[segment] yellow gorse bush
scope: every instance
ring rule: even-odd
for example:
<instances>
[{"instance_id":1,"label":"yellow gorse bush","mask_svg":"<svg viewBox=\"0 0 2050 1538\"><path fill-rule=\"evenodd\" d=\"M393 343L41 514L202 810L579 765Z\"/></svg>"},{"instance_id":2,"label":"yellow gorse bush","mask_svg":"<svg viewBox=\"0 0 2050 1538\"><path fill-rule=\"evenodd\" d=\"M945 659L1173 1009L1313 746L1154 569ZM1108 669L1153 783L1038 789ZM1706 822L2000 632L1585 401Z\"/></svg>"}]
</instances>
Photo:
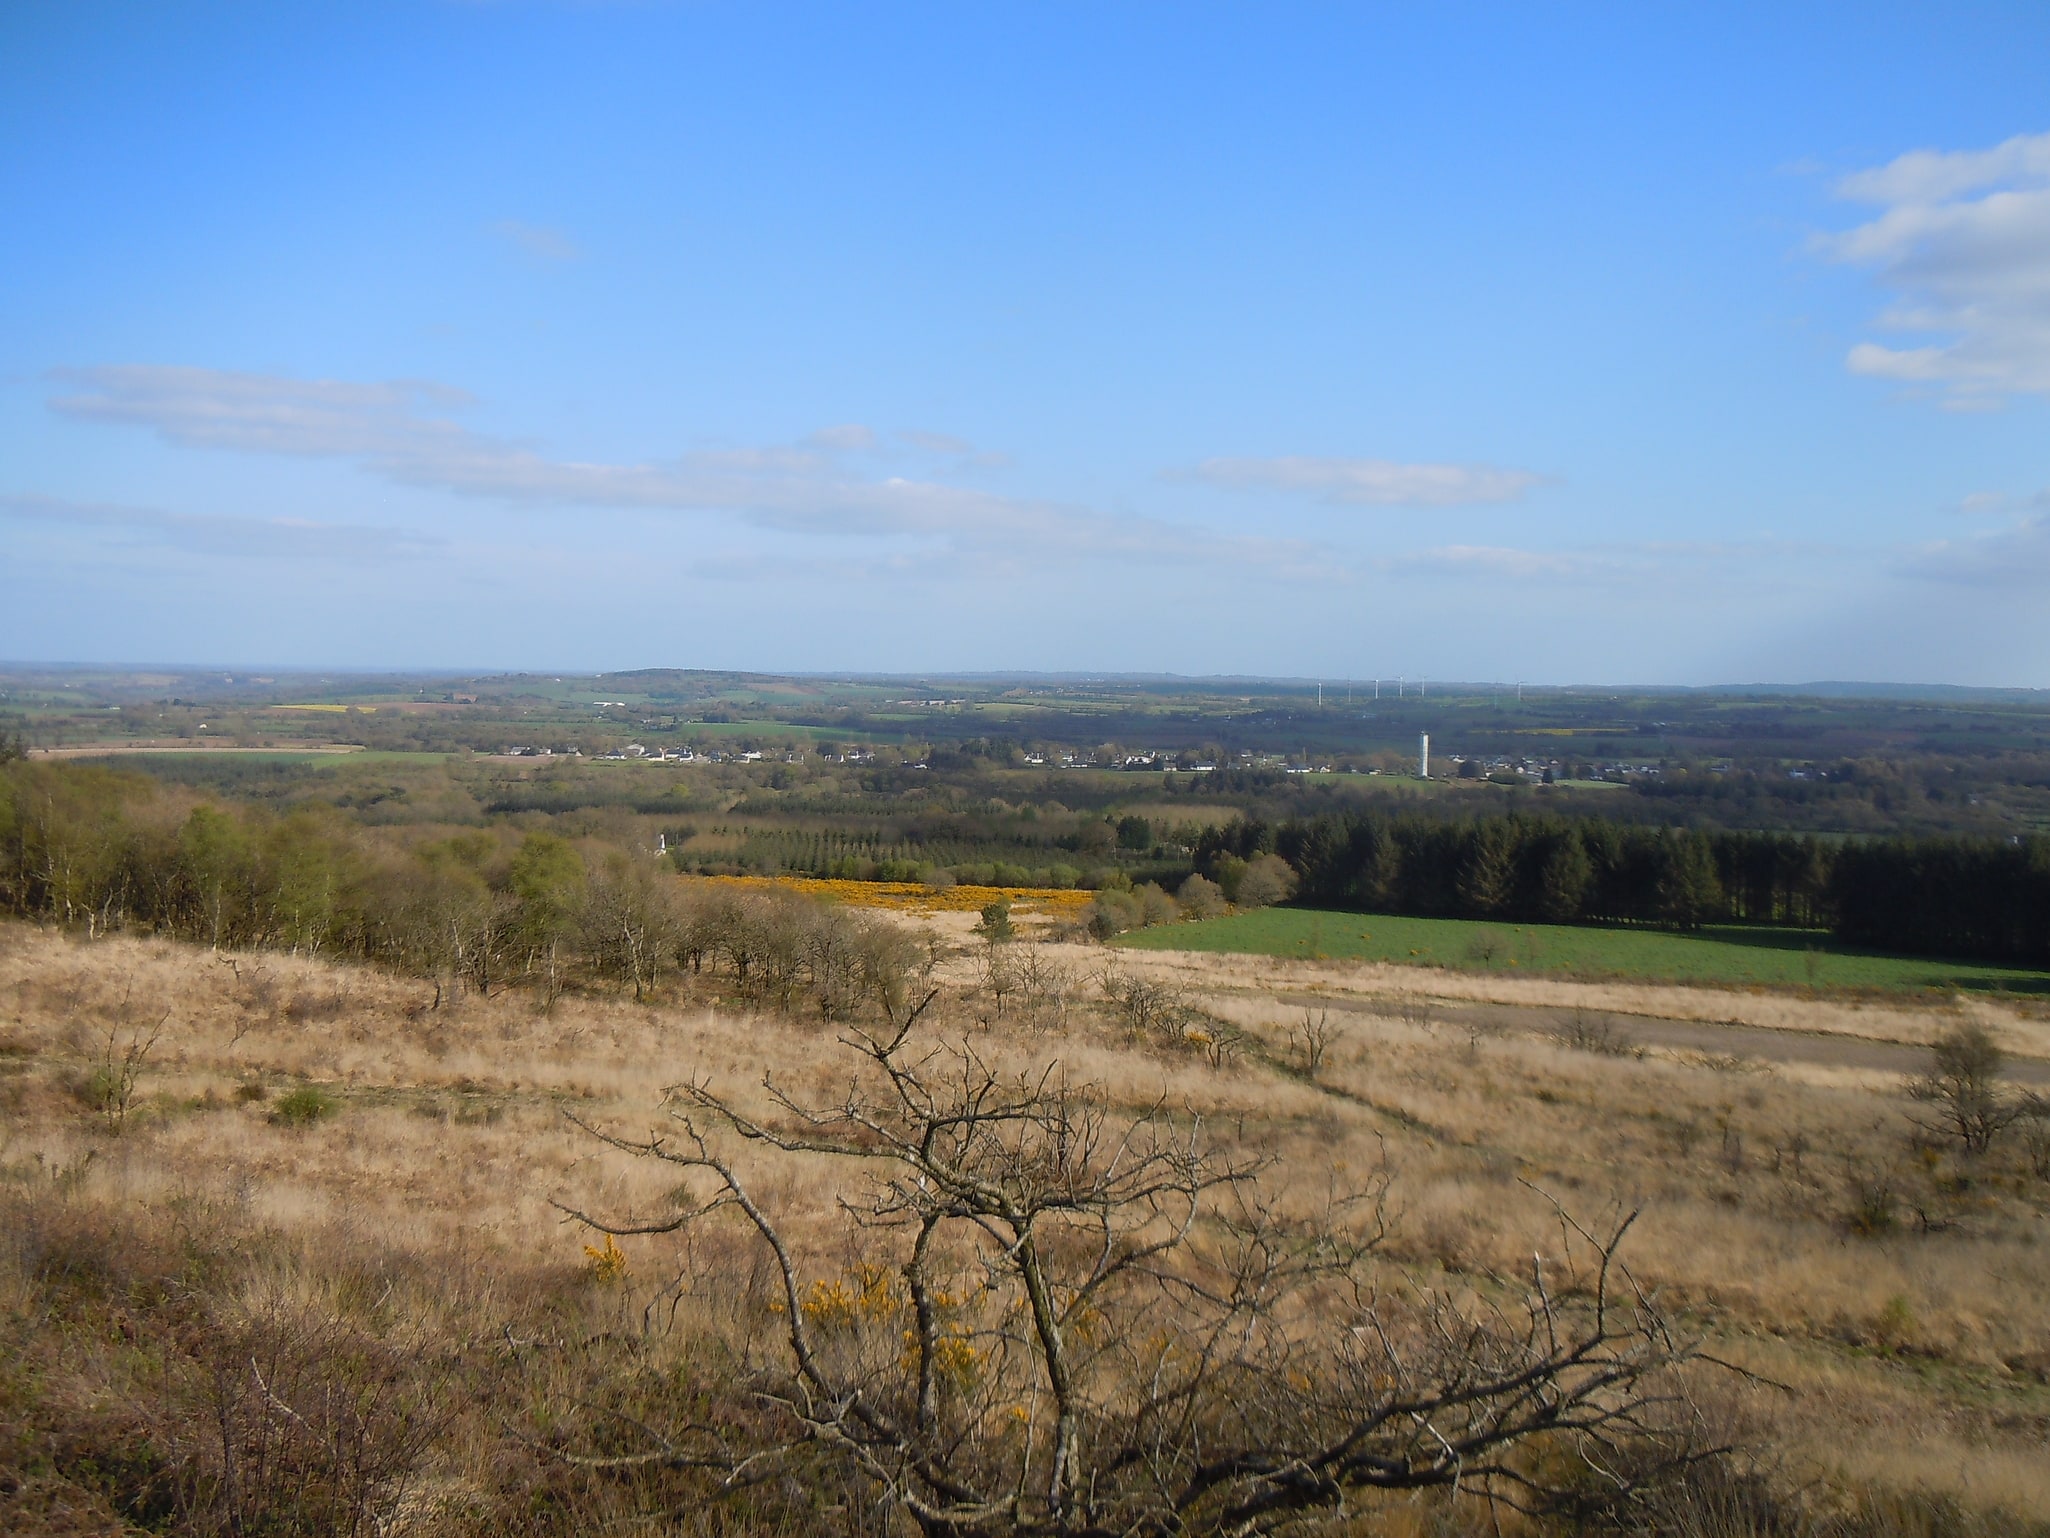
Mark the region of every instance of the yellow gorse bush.
<instances>
[{"instance_id":1,"label":"yellow gorse bush","mask_svg":"<svg viewBox=\"0 0 2050 1538\"><path fill-rule=\"evenodd\" d=\"M627 1257L617 1245L612 1235L607 1234L602 1247L586 1245L584 1249L592 1278L601 1283L609 1283L622 1279L628 1271Z\"/></svg>"},{"instance_id":2,"label":"yellow gorse bush","mask_svg":"<svg viewBox=\"0 0 2050 1538\"><path fill-rule=\"evenodd\" d=\"M830 1280L815 1280L800 1303L800 1312L811 1326L830 1331L851 1331L865 1325L886 1324L910 1317L911 1303L898 1272L881 1266L865 1264ZM942 1324L933 1344L933 1362L937 1374L958 1388L966 1389L977 1380L988 1352L974 1343L963 1325L950 1320ZM901 1366L908 1372L915 1367L919 1335L908 1323L901 1328ZM937 1312L950 1315L964 1307L964 1298L948 1290L934 1290L930 1301Z\"/></svg>"},{"instance_id":3,"label":"yellow gorse bush","mask_svg":"<svg viewBox=\"0 0 2050 1538\"><path fill-rule=\"evenodd\" d=\"M894 1273L883 1267L863 1264L854 1272L829 1280L814 1281L810 1292L800 1305L804 1317L813 1324L824 1327L845 1326L891 1319L907 1305Z\"/></svg>"},{"instance_id":4,"label":"yellow gorse bush","mask_svg":"<svg viewBox=\"0 0 2050 1538\"><path fill-rule=\"evenodd\" d=\"M1001 898L1008 899L1016 910L1066 917L1080 916L1095 896L1087 889L1000 887L969 885L937 888L914 882L881 882L790 876L710 876L697 879L716 884L754 890L781 889L839 901L854 906L878 907L907 912L976 912Z\"/></svg>"}]
</instances>

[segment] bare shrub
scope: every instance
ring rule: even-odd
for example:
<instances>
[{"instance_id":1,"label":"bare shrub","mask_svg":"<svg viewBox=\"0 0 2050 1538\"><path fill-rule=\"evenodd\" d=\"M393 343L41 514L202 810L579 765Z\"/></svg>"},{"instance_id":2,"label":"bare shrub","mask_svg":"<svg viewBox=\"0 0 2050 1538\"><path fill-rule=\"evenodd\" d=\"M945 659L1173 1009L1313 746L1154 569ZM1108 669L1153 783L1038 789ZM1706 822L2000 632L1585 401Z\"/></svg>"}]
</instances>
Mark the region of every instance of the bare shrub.
<instances>
[{"instance_id":1,"label":"bare shrub","mask_svg":"<svg viewBox=\"0 0 2050 1538\"><path fill-rule=\"evenodd\" d=\"M1074 973L1062 965L1040 944L1033 942L1014 948L1012 957L1021 1018L1034 1031L1065 1029L1076 984Z\"/></svg>"},{"instance_id":2,"label":"bare shrub","mask_svg":"<svg viewBox=\"0 0 2050 1538\"><path fill-rule=\"evenodd\" d=\"M1899 1203L1894 1181L1889 1172L1854 1167L1850 1172L1848 1181L1850 1200L1845 1222L1851 1232L1863 1237L1877 1237L1892 1233L1899 1224Z\"/></svg>"},{"instance_id":3,"label":"bare shrub","mask_svg":"<svg viewBox=\"0 0 2050 1538\"><path fill-rule=\"evenodd\" d=\"M1500 932L1490 929L1478 929L1473 933L1466 948L1467 960L1492 968L1498 960L1509 953L1509 941Z\"/></svg>"},{"instance_id":4,"label":"bare shrub","mask_svg":"<svg viewBox=\"0 0 2050 1538\"><path fill-rule=\"evenodd\" d=\"M2032 1173L2039 1179L2050 1179L2050 1101L2033 1095L2028 1098L2025 1115L2020 1120L2024 1156Z\"/></svg>"},{"instance_id":5,"label":"bare shrub","mask_svg":"<svg viewBox=\"0 0 2050 1538\"><path fill-rule=\"evenodd\" d=\"M1576 1008L1559 1031L1560 1040L1574 1049L1609 1056L1622 1056L1632 1052L1633 1044L1611 1016L1604 1013Z\"/></svg>"},{"instance_id":6,"label":"bare shrub","mask_svg":"<svg viewBox=\"0 0 2050 1538\"><path fill-rule=\"evenodd\" d=\"M99 1116L108 1131L117 1135L125 1128L148 1056L154 1050L162 1029L162 1020L145 1035L139 1028L123 1033L118 1026L110 1026L97 1046L87 1071L73 1083L74 1096L85 1106Z\"/></svg>"},{"instance_id":7,"label":"bare shrub","mask_svg":"<svg viewBox=\"0 0 2050 1538\"><path fill-rule=\"evenodd\" d=\"M1211 1068L1221 1070L1234 1064L1244 1052L1248 1041L1247 1035L1228 1021L1211 1015L1192 1012L1183 1020L1182 1039L1187 1046L1194 1048Z\"/></svg>"},{"instance_id":8,"label":"bare shrub","mask_svg":"<svg viewBox=\"0 0 2050 1538\"><path fill-rule=\"evenodd\" d=\"M1305 1007L1301 1020L1289 1026L1289 1042L1291 1051L1304 1075L1314 1083L1320 1076L1329 1050L1346 1034L1343 1023L1333 1023L1326 1008L1313 1012Z\"/></svg>"},{"instance_id":9,"label":"bare shrub","mask_svg":"<svg viewBox=\"0 0 2050 1538\"><path fill-rule=\"evenodd\" d=\"M1180 990L1172 986L1127 973L1113 964L1105 968L1099 978L1100 989L1115 1018L1134 1036L1143 1037L1178 1034L1188 1017L1188 1006Z\"/></svg>"},{"instance_id":10,"label":"bare shrub","mask_svg":"<svg viewBox=\"0 0 2050 1538\"><path fill-rule=\"evenodd\" d=\"M1673 1368L1690 1354L1617 1258L1631 1219L1598 1236L1561 1215L1561 1256L1539 1259L1514 1297L1494 1303L1380 1275L1386 1178L1292 1207L1264 1182L1265 1160L1196 1117L1158 1107L1125 1113L1051 1068L1020 1077L992 1070L967 1047L917 1044L918 1006L878 1033L850 1036L862 1075L839 1102L807 1103L766 1083L778 1120L756 1120L702 1083L670 1092L667 1128L632 1139L571 1119L610 1146L682 1170L690 1192L682 1214L639 1224L564 1210L603 1234L696 1231L723 1213L750 1230L771 1268L782 1352L755 1375L754 1395L780 1417L745 1440L706 1425L647 1426L645 1459L760 1472L780 1459L826 1455L928 1534L1267 1533L1340 1508L1354 1491L1442 1488L1532 1508L1549 1492L1548 1468L1644 1471L1695 1455ZM784 1225L726 1151L729 1140L870 1172L842 1201L861 1257L837 1275L811 1278Z\"/></svg>"},{"instance_id":11,"label":"bare shrub","mask_svg":"<svg viewBox=\"0 0 2050 1538\"><path fill-rule=\"evenodd\" d=\"M414 1372L406 1354L331 1317L313 1317L275 1307L209 1329L205 1363L204 1414L169 1429L173 1437L197 1442L187 1456L185 1501L192 1527L199 1532L360 1534L390 1532L445 1414L426 1376Z\"/></svg>"},{"instance_id":12,"label":"bare shrub","mask_svg":"<svg viewBox=\"0 0 2050 1538\"><path fill-rule=\"evenodd\" d=\"M1404 1024L1418 1030L1429 1030L1434 1022L1433 1000L1420 993L1406 991L1399 996L1397 1002L1397 1014Z\"/></svg>"},{"instance_id":13,"label":"bare shrub","mask_svg":"<svg viewBox=\"0 0 2050 1538\"><path fill-rule=\"evenodd\" d=\"M996 1020L1003 1019L1007 999L1017 991L1019 967L1010 942L992 937L985 940L976 957L976 989L991 1000Z\"/></svg>"}]
</instances>

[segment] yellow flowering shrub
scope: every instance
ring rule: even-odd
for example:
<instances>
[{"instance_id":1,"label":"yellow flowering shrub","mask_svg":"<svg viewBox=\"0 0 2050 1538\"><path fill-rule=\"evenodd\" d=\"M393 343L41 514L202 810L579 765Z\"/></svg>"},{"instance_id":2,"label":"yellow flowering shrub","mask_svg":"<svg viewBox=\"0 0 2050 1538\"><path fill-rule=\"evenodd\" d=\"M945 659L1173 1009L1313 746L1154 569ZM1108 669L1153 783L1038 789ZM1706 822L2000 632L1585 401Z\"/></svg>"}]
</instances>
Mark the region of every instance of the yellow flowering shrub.
<instances>
[{"instance_id":1,"label":"yellow flowering shrub","mask_svg":"<svg viewBox=\"0 0 2050 1538\"><path fill-rule=\"evenodd\" d=\"M606 1234L602 1247L587 1245L583 1247L591 1276L596 1282L609 1283L623 1279L628 1269L626 1255L618 1247L612 1235Z\"/></svg>"},{"instance_id":2,"label":"yellow flowering shrub","mask_svg":"<svg viewBox=\"0 0 2050 1538\"><path fill-rule=\"evenodd\" d=\"M757 876L731 875L694 878L718 885L755 890L781 889L860 906L919 913L976 912L1001 898L1008 899L1017 910L1059 917L1078 917L1087 909L1095 894L1085 889L966 886L938 888L915 882L878 882L793 876Z\"/></svg>"}]
</instances>

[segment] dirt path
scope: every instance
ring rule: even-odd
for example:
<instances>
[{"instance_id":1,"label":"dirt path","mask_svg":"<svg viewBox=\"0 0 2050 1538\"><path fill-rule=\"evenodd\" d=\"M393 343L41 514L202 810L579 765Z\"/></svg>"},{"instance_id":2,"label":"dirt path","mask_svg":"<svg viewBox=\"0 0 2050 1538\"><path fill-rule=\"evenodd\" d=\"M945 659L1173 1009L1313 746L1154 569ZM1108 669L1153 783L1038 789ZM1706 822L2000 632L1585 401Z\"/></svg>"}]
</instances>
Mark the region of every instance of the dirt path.
<instances>
[{"instance_id":1,"label":"dirt path","mask_svg":"<svg viewBox=\"0 0 2050 1538\"><path fill-rule=\"evenodd\" d=\"M1504 976L1385 964L1059 945L1051 948L1057 961L1087 980L1107 965L1175 984L1231 1013L1289 1013L1307 1006L1386 1015L1427 1000L1430 1017L1444 1025L1558 1037L1589 1017L1609 1021L1619 1044L1730 1059L1907 1077L1926 1069L1928 1044L1966 1018L1977 1018L1994 1031L2009 1055L2007 1074L2017 1083L2050 1089L2050 1023L2029 1007L1978 995L1927 1000L1808 997L1783 991ZM972 951L973 914L924 915L910 921ZM972 985L964 954L953 981Z\"/></svg>"},{"instance_id":2,"label":"dirt path","mask_svg":"<svg viewBox=\"0 0 2050 1538\"><path fill-rule=\"evenodd\" d=\"M1111 953L1128 970L1220 995L1309 995L1335 1003L1348 1000L1391 1005L1412 996L1451 1005L1497 1005L1545 1015L1593 1010L1649 1027L1653 1021L1674 1032L1710 1030L1712 1040L1786 1037L1816 1041L1840 1039L1921 1049L1965 1018L1977 1018L1993 1030L2013 1058L2034 1060L2050 1071L2050 1023L2028 1005L1980 995L1921 1000L1812 997L1781 991L1503 976L1364 962L1312 961L1205 953L1122 950ZM1737 1029L1736 1039L1715 1033Z\"/></svg>"},{"instance_id":3,"label":"dirt path","mask_svg":"<svg viewBox=\"0 0 2050 1538\"><path fill-rule=\"evenodd\" d=\"M1651 1048L1740 1061L1833 1068L1907 1077L1925 1072L1929 1062L1925 1046L1826 1032L1756 1026L1733 1021L1716 1022L1601 1013L1594 1018L1608 1023L1616 1050ZM1577 1011L1571 1009L1441 1003L1431 1012L1434 1022L1455 1030L1477 1027L1565 1038L1574 1030ZM1271 995L1280 1008L1334 1007L1358 1014L1370 1011L1357 1000L1335 1000L1324 994L1290 991ZM2050 1060L2010 1055L2006 1075L2019 1084L2050 1087Z\"/></svg>"}]
</instances>

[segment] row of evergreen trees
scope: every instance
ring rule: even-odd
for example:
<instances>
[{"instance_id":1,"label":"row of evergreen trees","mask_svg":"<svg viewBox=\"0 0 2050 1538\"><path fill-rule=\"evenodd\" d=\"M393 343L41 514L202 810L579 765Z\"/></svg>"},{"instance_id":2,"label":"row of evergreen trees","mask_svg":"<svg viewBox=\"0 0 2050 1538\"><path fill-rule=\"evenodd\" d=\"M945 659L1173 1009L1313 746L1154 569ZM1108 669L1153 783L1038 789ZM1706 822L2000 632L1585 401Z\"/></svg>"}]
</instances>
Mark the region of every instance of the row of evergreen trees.
<instances>
[{"instance_id":1,"label":"row of evergreen trees","mask_svg":"<svg viewBox=\"0 0 2050 1538\"><path fill-rule=\"evenodd\" d=\"M1604 923L1693 928L1713 922L1830 929L1843 941L1896 951L2050 965L2050 839L1899 838L1848 842L1777 833L1648 828L1593 818L1502 816L1461 819L1366 811L1271 823L1244 818L1210 831L1197 849L1198 867L1212 873L1222 859L1276 852L1294 868L1305 905L1418 915L1565 923Z\"/></svg>"}]
</instances>

